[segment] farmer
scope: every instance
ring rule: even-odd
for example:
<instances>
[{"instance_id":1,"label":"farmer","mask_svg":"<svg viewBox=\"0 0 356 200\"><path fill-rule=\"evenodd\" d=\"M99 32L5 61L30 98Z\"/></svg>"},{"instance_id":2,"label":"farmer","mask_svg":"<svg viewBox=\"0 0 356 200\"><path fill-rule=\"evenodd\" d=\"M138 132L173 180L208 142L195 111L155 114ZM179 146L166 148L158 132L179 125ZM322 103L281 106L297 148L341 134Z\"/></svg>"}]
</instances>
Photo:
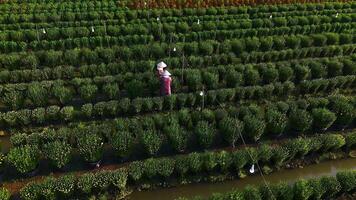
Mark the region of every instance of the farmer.
<instances>
[{"instance_id":1,"label":"farmer","mask_svg":"<svg viewBox=\"0 0 356 200\"><path fill-rule=\"evenodd\" d=\"M160 82L160 95L163 96L167 96L171 95L171 84L172 80L171 75L168 71L167 69L167 65L163 62L161 62L157 64L157 74L159 78Z\"/></svg>"}]
</instances>

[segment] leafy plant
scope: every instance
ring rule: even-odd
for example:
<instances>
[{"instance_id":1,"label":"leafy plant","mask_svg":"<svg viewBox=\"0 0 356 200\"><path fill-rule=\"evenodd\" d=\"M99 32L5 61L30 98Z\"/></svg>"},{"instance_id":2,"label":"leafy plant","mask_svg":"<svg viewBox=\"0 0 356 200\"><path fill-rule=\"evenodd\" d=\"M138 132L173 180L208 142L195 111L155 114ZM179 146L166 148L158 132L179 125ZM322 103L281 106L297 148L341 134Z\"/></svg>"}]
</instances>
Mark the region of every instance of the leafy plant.
<instances>
[{"instance_id":1,"label":"leafy plant","mask_svg":"<svg viewBox=\"0 0 356 200\"><path fill-rule=\"evenodd\" d=\"M26 173L30 172L34 170L38 167L39 163L39 150L37 146L34 146L26 145L24 146L11 148L6 158L8 162L12 165L21 173Z\"/></svg>"},{"instance_id":2,"label":"leafy plant","mask_svg":"<svg viewBox=\"0 0 356 200\"><path fill-rule=\"evenodd\" d=\"M240 137L240 133L241 135L244 128L244 126L243 122L239 121L238 119L230 118L224 118L219 124L221 134L224 136L225 141L229 143L233 148L235 148L235 144Z\"/></svg>"},{"instance_id":3,"label":"leafy plant","mask_svg":"<svg viewBox=\"0 0 356 200\"><path fill-rule=\"evenodd\" d=\"M98 87L96 85L90 84L86 84L81 86L80 85L79 92L79 93L84 100L89 101L90 101L94 100L94 98L98 91Z\"/></svg>"},{"instance_id":4,"label":"leafy plant","mask_svg":"<svg viewBox=\"0 0 356 200\"><path fill-rule=\"evenodd\" d=\"M334 113L329 110L325 108L317 108L312 110L313 122L314 128L316 128L318 130L325 130L329 128L334 122L336 119L336 117Z\"/></svg>"},{"instance_id":5,"label":"leafy plant","mask_svg":"<svg viewBox=\"0 0 356 200\"><path fill-rule=\"evenodd\" d=\"M102 156L103 150L103 140L99 135L92 133L80 133L77 137L77 142L80 155L83 156L84 160L88 162L96 162L100 160Z\"/></svg>"},{"instance_id":6,"label":"leafy plant","mask_svg":"<svg viewBox=\"0 0 356 200\"><path fill-rule=\"evenodd\" d=\"M198 142L200 146L204 148L208 148L212 145L215 135L215 130L208 122L204 121L199 121L196 126L194 131L198 139Z\"/></svg>"},{"instance_id":7,"label":"leafy plant","mask_svg":"<svg viewBox=\"0 0 356 200\"><path fill-rule=\"evenodd\" d=\"M6 189L4 188L0 188L0 199L3 200L9 200L11 196L10 192Z\"/></svg>"},{"instance_id":8,"label":"leafy plant","mask_svg":"<svg viewBox=\"0 0 356 200\"><path fill-rule=\"evenodd\" d=\"M269 109L266 113L266 128L268 132L274 135L280 135L284 132L288 122L288 120L286 116L286 114L284 114L274 109Z\"/></svg>"},{"instance_id":9,"label":"leafy plant","mask_svg":"<svg viewBox=\"0 0 356 200\"><path fill-rule=\"evenodd\" d=\"M134 139L135 139L131 133L127 131L118 131L114 133L111 139L111 143L116 152L117 152L118 156L122 157L126 157L129 156L133 149L134 145Z\"/></svg>"},{"instance_id":10,"label":"leafy plant","mask_svg":"<svg viewBox=\"0 0 356 200\"><path fill-rule=\"evenodd\" d=\"M44 145L43 151L47 157L55 167L60 168L64 167L70 161L71 151L72 149L69 143L62 141L64 142L58 141L53 141L55 142L51 142Z\"/></svg>"},{"instance_id":11,"label":"leafy plant","mask_svg":"<svg viewBox=\"0 0 356 200\"><path fill-rule=\"evenodd\" d=\"M159 150L161 147L162 143L162 139L160 135L160 134L153 130L146 130L148 131L143 131L140 135L141 143L143 146L147 154L151 156L156 155Z\"/></svg>"},{"instance_id":12,"label":"leafy plant","mask_svg":"<svg viewBox=\"0 0 356 200\"><path fill-rule=\"evenodd\" d=\"M292 129L298 131L304 132L310 128L312 124L312 118L310 114L305 110L300 109L296 109L292 111L289 116L289 122Z\"/></svg>"},{"instance_id":13,"label":"leafy plant","mask_svg":"<svg viewBox=\"0 0 356 200\"><path fill-rule=\"evenodd\" d=\"M184 152L187 147L188 137L188 132L185 130L176 122L177 123L173 123L168 126L164 127L164 131L167 136L170 143L174 150L178 152Z\"/></svg>"},{"instance_id":14,"label":"leafy plant","mask_svg":"<svg viewBox=\"0 0 356 200\"><path fill-rule=\"evenodd\" d=\"M261 137L264 132L264 130L266 126L265 122L252 115L248 114L250 115L246 115L243 119L244 125L244 133L250 140L254 141L258 141Z\"/></svg>"}]
</instances>

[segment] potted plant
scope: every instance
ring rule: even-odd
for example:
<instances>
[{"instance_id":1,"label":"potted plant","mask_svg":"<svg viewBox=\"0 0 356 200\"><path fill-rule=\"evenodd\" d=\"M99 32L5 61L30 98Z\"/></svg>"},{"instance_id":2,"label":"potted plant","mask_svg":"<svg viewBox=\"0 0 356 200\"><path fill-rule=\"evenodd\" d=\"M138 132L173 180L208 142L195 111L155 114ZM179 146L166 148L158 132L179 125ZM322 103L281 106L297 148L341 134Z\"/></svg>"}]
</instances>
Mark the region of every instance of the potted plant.
<instances>
[{"instance_id":1,"label":"potted plant","mask_svg":"<svg viewBox=\"0 0 356 200\"><path fill-rule=\"evenodd\" d=\"M71 149L72 151L71 145L64 141L53 141L55 142L51 142L44 145L43 151L46 156L50 161L51 165L58 169L63 170L68 163L69 163L71 156Z\"/></svg>"},{"instance_id":2,"label":"potted plant","mask_svg":"<svg viewBox=\"0 0 356 200\"><path fill-rule=\"evenodd\" d=\"M27 145L19 147L15 147L11 149L7 156L7 162L12 165L17 169L17 171L28 176L33 176L38 172L39 160L39 150L37 146Z\"/></svg>"},{"instance_id":3,"label":"potted plant","mask_svg":"<svg viewBox=\"0 0 356 200\"><path fill-rule=\"evenodd\" d=\"M83 133L85 134L82 134L77 137L77 141L80 155L83 156L84 160L92 167L100 167L101 160L103 152L103 144L104 144L102 139L99 135L95 134L87 133Z\"/></svg>"}]
</instances>

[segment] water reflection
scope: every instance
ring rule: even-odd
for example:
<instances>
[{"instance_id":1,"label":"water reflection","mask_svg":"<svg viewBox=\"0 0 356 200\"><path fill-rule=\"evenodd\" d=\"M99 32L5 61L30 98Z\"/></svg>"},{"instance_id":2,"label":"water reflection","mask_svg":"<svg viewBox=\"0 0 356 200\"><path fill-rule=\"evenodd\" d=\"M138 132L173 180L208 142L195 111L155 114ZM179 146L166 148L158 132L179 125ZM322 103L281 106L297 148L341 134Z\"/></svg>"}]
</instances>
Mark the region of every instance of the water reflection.
<instances>
[{"instance_id":1,"label":"water reflection","mask_svg":"<svg viewBox=\"0 0 356 200\"><path fill-rule=\"evenodd\" d=\"M156 200L158 196L160 198L158 199L173 200L179 197L191 197L199 195L200 196L209 196L214 193L221 192L227 192L232 190L236 188L243 188L248 185L258 185L263 183L263 180L260 176L256 175L254 176L250 176L239 180L227 181L219 183L210 183L192 184L171 188L148 191L134 192L131 196L130 194L130 199L135 200ZM335 175L337 172L348 169L356 169L356 159L345 159L343 160L338 160L322 162L323 163L307 166L302 168L287 170L282 170L278 172L275 172L269 175L265 175L266 180L271 183L277 183L281 181L291 182L297 179L303 178L308 179L318 177L325 175Z\"/></svg>"}]
</instances>

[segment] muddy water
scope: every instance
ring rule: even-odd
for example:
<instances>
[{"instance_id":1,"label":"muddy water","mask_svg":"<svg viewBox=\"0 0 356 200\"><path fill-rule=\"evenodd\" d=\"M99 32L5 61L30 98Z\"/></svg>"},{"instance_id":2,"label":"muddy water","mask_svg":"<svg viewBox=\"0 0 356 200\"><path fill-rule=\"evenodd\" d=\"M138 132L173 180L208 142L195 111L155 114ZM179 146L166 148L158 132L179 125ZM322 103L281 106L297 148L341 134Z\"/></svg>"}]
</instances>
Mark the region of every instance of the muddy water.
<instances>
[{"instance_id":1,"label":"muddy water","mask_svg":"<svg viewBox=\"0 0 356 200\"><path fill-rule=\"evenodd\" d=\"M155 200L159 199L172 200L176 199L179 197L190 197L199 196L206 197L218 192L227 192L236 189L242 188L248 185L258 185L263 183L263 179L259 176L255 175L256 176L249 176L243 179L222 182L220 183L208 183L192 184L171 188L148 191L134 192L130 197L131 200ZM338 172L343 170L352 169L356 169L356 158L352 159L348 159L323 162L319 164L312 165L299 169L282 170L278 172L275 172L269 175L265 175L266 180L271 183L277 183L281 181L292 182L296 180L301 178L308 179L325 175L334 175Z\"/></svg>"},{"instance_id":2,"label":"muddy water","mask_svg":"<svg viewBox=\"0 0 356 200\"><path fill-rule=\"evenodd\" d=\"M0 139L0 152L5 153L7 153L9 150L11 146L10 140L10 136L1 136Z\"/></svg>"}]
</instances>

